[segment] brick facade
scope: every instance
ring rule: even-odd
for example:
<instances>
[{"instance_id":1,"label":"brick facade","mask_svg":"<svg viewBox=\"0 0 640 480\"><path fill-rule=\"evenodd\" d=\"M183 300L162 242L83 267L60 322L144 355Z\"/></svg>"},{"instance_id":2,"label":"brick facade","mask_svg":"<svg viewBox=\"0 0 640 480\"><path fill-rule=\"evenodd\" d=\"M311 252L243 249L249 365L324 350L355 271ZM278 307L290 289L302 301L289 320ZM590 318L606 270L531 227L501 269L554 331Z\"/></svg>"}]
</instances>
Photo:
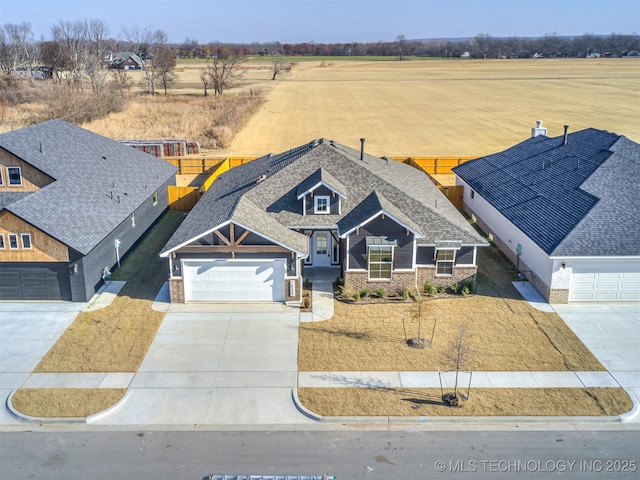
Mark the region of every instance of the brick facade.
<instances>
[{"instance_id":1,"label":"brick facade","mask_svg":"<svg viewBox=\"0 0 640 480\"><path fill-rule=\"evenodd\" d=\"M171 277L169 281L170 299L171 303L185 303L184 286L183 277Z\"/></svg>"},{"instance_id":2,"label":"brick facade","mask_svg":"<svg viewBox=\"0 0 640 480\"><path fill-rule=\"evenodd\" d=\"M302 287L300 279L294 278L290 279L285 279L285 302L301 302ZM295 292L293 296L290 293L290 284L293 283Z\"/></svg>"},{"instance_id":3,"label":"brick facade","mask_svg":"<svg viewBox=\"0 0 640 480\"><path fill-rule=\"evenodd\" d=\"M436 286L443 285L448 287L457 283L463 283L470 279L473 284L473 289L475 292L476 284L477 266L460 267L456 266L454 268L454 276L436 276L436 266L430 266L428 267L418 267L418 285L422 288L427 281Z\"/></svg>"},{"instance_id":4,"label":"brick facade","mask_svg":"<svg viewBox=\"0 0 640 480\"><path fill-rule=\"evenodd\" d=\"M344 285L360 291L366 288L373 292L379 288L384 288L388 294L401 294L407 289L411 289L415 288L415 281L416 279L415 272L393 272L393 280L385 281L369 281L367 271L361 272L346 271L344 275Z\"/></svg>"}]
</instances>

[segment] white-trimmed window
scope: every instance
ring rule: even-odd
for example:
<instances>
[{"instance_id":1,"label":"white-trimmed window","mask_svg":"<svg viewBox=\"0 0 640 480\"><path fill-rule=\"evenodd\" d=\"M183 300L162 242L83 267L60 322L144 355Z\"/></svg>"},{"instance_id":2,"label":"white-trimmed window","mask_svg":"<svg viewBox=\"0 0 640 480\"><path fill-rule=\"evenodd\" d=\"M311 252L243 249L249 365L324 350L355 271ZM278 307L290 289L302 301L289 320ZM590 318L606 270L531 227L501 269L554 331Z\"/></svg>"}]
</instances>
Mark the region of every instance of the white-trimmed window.
<instances>
[{"instance_id":1,"label":"white-trimmed window","mask_svg":"<svg viewBox=\"0 0 640 480\"><path fill-rule=\"evenodd\" d=\"M22 181L21 168L18 166L7 166L8 184L10 186L22 186Z\"/></svg>"},{"instance_id":2,"label":"white-trimmed window","mask_svg":"<svg viewBox=\"0 0 640 480\"><path fill-rule=\"evenodd\" d=\"M454 272L455 250L451 249L437 249L436 252L436 275L443 275L452 276Z\"/></svg>"},{"instance_id":3,"label":"white-trimmed window","mask_svg":"<svg viewBox=\"0 0 640 480\"><path fill-rule=\"evenodd\" d=\"M0 234L0 249L5 249L5 241L4 234Z\"/></svg>"},{"instance_id":4,"label":"white-trimmed window","mask_svg":"<svg viewBox=\"0 0 640 480\"><path fill-rule=\"evenodd\" d=\"M314 196L314 214L330 214L330 196Z\"/></svg>"},{"instance_id":5,"label":"white-trimmed window","mask_svg":"<svg viewBox=\"0 0 640 480\"><path fill-rule=\"evenodd\" d=\"M18 235L16 234L9 234L8 236L9 244L9 248L12 249L17 249L19 248L18 241Z\"/></svg>"},{"instance_id":6,"label":"white-trimmed window","mask_svg":"<svg viewBox=\"0 0 640 480\"><path fill-rule=\"evenodd\" d=\"M368 262L369 280L391 280L393 267L393 247L388 245L380 246L368 246Z\"/></svg>"},{"instance_id":7,"label":"white-trimmed window","mask_svg":"<svg viewBox=\"0 0 640 480\"><path fill-rule=\"evenodd\" d=\"M32 247L30 234L26 233L22 233L21 236L22 248L25 249L31 249Z\"/></svg>"}]
</instances>

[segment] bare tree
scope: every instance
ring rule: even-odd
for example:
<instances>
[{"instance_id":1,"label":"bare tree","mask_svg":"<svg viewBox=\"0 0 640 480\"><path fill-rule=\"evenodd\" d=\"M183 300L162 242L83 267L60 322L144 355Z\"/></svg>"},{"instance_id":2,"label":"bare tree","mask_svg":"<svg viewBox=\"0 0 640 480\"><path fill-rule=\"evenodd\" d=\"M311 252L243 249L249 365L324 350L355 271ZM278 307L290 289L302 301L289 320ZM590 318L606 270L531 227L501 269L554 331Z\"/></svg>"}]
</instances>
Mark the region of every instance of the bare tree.
<instances>
[{"instance_id":1,"label":"bare tree","mask_svg":"<svg viewBox=\"0 0 640 480\"><path fill-rule=\"evenodd\" d=\"M290 70L290 65L283 57L279 56L272 58L272 80L276 79L277 75L284 71Z\"/></svg>"},{"instance_id":2,"label":"bare tree","mask_svg":"<svg viewBox=\"0 0 640 480\"><path fill-rule=\"evenodd\" d=\"M208 68L207 68L200 73L200 79L203 84L204 92L204 96L208 96L208 89L212 82L211 74L210 73Z\"/></svg>"},{"instance_id":3,"label":"bare tree","mask_svg":"<svg viewBox=\"0 0 640 480\"><path fill-rule=\"evenodd\" d=\"M239 67L248 60L247 56L239 54L235 54L230 52L223 52L222 56L218 55L208 65L206 70L211 80L210 82L214 89L215 95L222 95L224 91L236 85L243 77L244 73Z\"/></svg>"},{"instance_id":4,"label":"bare tree","mask_svg":"<svg viewBox=\"0 0 640 480\"><path fill-rule=\"evenodd\" d=\"M460 370L470 365L472 361L472 355L469 343L469 335L464 325L460 325L456 336L451 344L450 348L445 354L449 367L456 370L455 371L454 393L445 394L446 399L443 399L450 404L448 405L457 406L458 404L458 380Z\"/></svg>"},{"instance_id":5,"label":"bare tree","mask_svg":"<svg viewBox=\"0 0 640 480\"><path fill-rule=\"evenodd\" d=\"M84 65L84 69L89 79L93 91L97 93L103 91L106 85L107 74L104 60L104 56L107 45L106 38L108 34L108 28L104 22L96 19L86 22L87 47L85 51Z\"/></svg>"},{"instance_id":6,"label":"bare tree","mask_svg":"<svg viewBox=\"0 0 640 480\"><path fill-rule=\"evenodd\" d=\"M6 73L9 73L18 69L29 69L35 67L38 60L37 55L37 50L33 39L33 35L30 23L24 22L20 24L15 24L7 23L0 27L0 69Z\"/></svg>"},{"instance_id":7,"label":"bare tree","mask_svg":"<svg viewBox=\"0 0 640 480\"><path fill-rule=\"evenodd\" d=\"M395 45L396 51L396 55L397 59L401 61L405 60L408 53L408 42L405 35L397 35Z\"/></svg>"},{"instance_id":8,"label":"bare tree","mask_svg":"<svg viewBox=\"0 0 640 480\"><path fill-rule=\"evenodd\" d=\"M158 79L164 90L166 96L169 84L174 80L173 72L176 62L172 51L168 45L168 36L162 31L159 30L155 32L151 49L153 56L152 67L155 72L155 77Z\"/></svg>"},{"instance_id":9,"label":"bare tree","mask_svg":"<svg viewBox=\"0 0 640 480\"><path fill-rule=\"evenodd\" d=\"M86 22L78 21L61 21L52 27L52 33L64 63L64 67L67 72L67 80L70 85L78 89L82 89L83 77L84 73L83 68L83 62L85 58L85 51L87 48L87 26Z\"/></svg>"},{"instance_id":10,"label":"bare tree","mask_svg":"<svg viewBox=\"0 0 640 480\"><path fill-rule=\"evenodd\" d=\"M489 54L493 44L492 37L488 34L479 34L470 40L470 45L472 49L472 54L474 58L481 58L486 59Z\"/></svg>"},{"instance_id":11,"label":"bare tree","mask_svg":"<svg viewBox=\"0 0 640 480\"><path fill-rule=\"evenodd\" d=\"M133 26L123 30L123 34L127 42L127 47L141 58L144 63L144 69L148 92L151 96L155 94L155 88L156 80L155 71L152 58L150 61L151 48L154 42L154 33L148 28L141 28Z\"/></svg>"}]
</instances>

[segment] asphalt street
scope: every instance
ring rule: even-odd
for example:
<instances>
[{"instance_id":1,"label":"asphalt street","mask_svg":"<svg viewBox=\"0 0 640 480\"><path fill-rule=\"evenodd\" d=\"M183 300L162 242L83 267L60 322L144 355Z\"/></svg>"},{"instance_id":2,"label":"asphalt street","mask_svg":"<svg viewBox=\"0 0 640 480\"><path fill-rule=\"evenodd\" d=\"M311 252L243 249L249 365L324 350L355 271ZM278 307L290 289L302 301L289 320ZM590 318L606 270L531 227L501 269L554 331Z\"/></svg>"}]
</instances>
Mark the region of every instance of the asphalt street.
<instances>
[{"instance_id":1,"label":"asphalt street","mask_svg":"<svg viewBox=\"0 0 640 480\"><path fill-rule=\"evenodd\" d=\"M0 434L0 479L38 478L71 480L86 479L150 479L154 480L199 479L208 473L258 475L309 475L332 474L339 480L468 479L546 478L579 479L637 479L640 457L637 431L512 431L414 431L250 432L156 432L152 431L51 433L20 432Z\"/></svg>"}]
</instances>

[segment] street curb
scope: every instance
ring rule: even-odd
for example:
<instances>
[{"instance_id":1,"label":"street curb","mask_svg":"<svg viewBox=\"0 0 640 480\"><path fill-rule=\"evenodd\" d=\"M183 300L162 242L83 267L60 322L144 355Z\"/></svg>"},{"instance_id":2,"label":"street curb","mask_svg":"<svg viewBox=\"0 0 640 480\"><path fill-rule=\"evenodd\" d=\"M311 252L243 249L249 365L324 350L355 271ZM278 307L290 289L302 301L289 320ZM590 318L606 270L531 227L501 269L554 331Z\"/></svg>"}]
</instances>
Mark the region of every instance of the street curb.
<instances>
[{"instance_id":1,"label":"street curb","mask_svg":"<svg viewBox=\"0 0 640 480\"><path fill-rule=\"evenodd\" d=\"M6 406L11 414L18 419L29 423L50 424L58 423L73 424L86 423L86 417L33 417L22 413L15 409L12 403L14 395L18 389L14 389L7 399Z\"/></svg>"},{"instance_id":2,"label":"street curb","mask_svg":"<svg viewBox=\"0 0 640 480\"><path fill-rule=\"evenodd\" d=\"M314 421L319 422L323 422L323 417L309 410L303 406L298 397L297 388L293 388L292 391L292 398L294 405L299 412L308 418Z\"/></svg>"},{"instance_id":3,"label":"street curb","mask_svg":"<svg viewBox=\"0 0 640 480\"><path fill-rule=\"evenodd\" d=\"M625 389L626 393L628 394L631 399L633 405L631 410L623 414L619 415L620 421L623 423L627 423L632 422L637 419L640 415L640 400L629 390Z\"/></svg>"},{"instance_id":4,"label":"street curb","mask_svg":"<svg viewBox=\"0 0 640 480\"><path fill-rule=\"evenodd\" d=\"M130 393L130 389L127 388L125 393L116 403L104 410L100 412L87 416L84 423L90 424L94 423L111 414L119 410L124 403L127 399Z\"/></svg>"}]
</instances>

